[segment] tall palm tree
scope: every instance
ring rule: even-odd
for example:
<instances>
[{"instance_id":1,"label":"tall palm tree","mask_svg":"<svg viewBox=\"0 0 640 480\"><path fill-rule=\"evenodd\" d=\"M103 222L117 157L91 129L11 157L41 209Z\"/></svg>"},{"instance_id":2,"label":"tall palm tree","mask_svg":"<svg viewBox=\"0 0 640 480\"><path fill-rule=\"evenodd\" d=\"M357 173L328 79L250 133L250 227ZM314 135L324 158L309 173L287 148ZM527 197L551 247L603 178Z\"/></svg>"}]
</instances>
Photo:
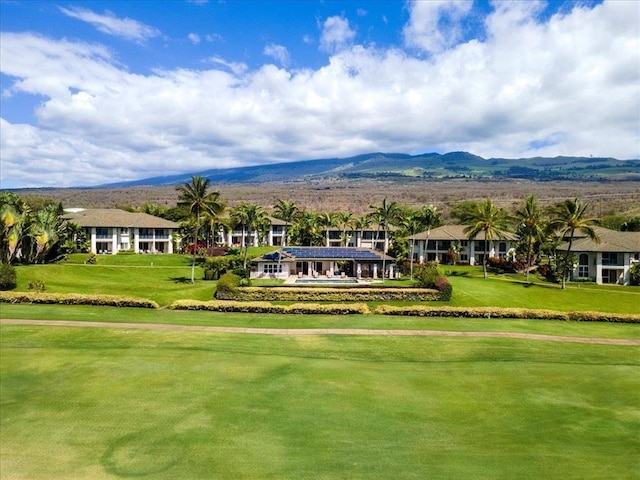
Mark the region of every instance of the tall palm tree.
<instances>
[{"instance_id":1,"label":"tall palm tree","mask_svg":"<svg viewBox=\"0 0 640 480\"><path fill-rule=\"evenodd\" d=\"M299 215L300 211L295 201L279 200L274 207L274 217L284 221L288 224L292 224L297 217ZM286 246L288 231L286 224L283 239L283 247Z\"/></svg>"},{"instance_id":2,"label":"tall palm tree","mask_svg":"<svg viewBox=\"0 0 640 480\"><path fill-rule=\"evenodd\" d=\"M358 237L362 242L363 233L364 229L367 229L371 224L371 219L370 215L364 215L354 219L353 223L353 227L358 233Z\"/></svg>"},{"instance_id":3,"label":"tall palm tree","mask_svg":"<svg viewBox=\"0 0 640 480\"><path fill-rule=\"evenodd\" d=\"M490 199L486 199L483 203L478 203L474 209L470 212L469 219L472 224L468 226L463 230L471 242L481 231L484 235L484 243L483 274L485 279L488 278L487 268L488 250L488 244L496 237L502 239L503 237L502 230L506 229L508 219L506 213L495 205Z\"/></svg>"},{"instance_id":4,"label":"tall palm tree","mask_svg":"<svg viewBox=\"0 0 640 480\"><path fill-rule=\"evenodd\" d=\"M576 231L581 232L595 242L599 242L600 238L594 228L597 222L595 218L587 217L587 211L590 204L581 202L577 198L566 200L552 208L552 216L549 226L556 231L561 239L568 237L568 245L562 268L562 289L566 289L566 278L570 271L570 267L569 263L572 245Z\"/></svg>"},{"instance_id":5,"label":"tall palm tree","mask_svg":"<svg viewBox=\"0 0 640 480\"><path fill-rule=\"evenodd\" d=\"M346 232L348 227L352 225L354 218L353 214L349 212L339 212L334 215L334 221L336 226L341 229L341 242L343 242L345 247L348 245L348 240Z\"/></svg>"},{"instance_id":6,"label":"tall palm tree","mask_svg":"<svg viewBox=\"0 0 640 480\"><path fill-rule=\"evenodd\" d=\"M534 244L544 242L545 232L545 227L542 212L539 206L537 196L533 194L526 198L523 204L515 211L515 216L518 221L517 233L525 243L526 269L526 277L528 283L529 275L533 262L534 252Z\"/></svg>"},{"instance_id":7,"label":"tall palm tree","mask_svg":"<svg viewBox=\"0 0 640 480\"><path fill-rule=\"evenodd\" d=\"M393 222L398 219L400 210L400 208L397 202L387 202L387 198L384 198L380 206L370 205L370 208L375 209L372 213L372 217L378 224L378 232L380 227L382 227L385 234L385 239L382 251L383 254L382 277L384 283L386 268L386 257L387 245L389 237L389 225Z\"/></svg>"},{"instance_id":8,"label":"tall palm tree","mask_svg":"<svg viewBox=\"0 0 640 480\"><path fill-rule=\"evenodd\" d=\"M413 279L414 251L415 253L415 235L424 231L424 226L422 222L418 212L415 212L413 215L406 217L402 220L401 226L403 230L406 235L411 237L410 267L410 278Z\"/></svg>"},{"instance_id":9,"label":"tall palm tree","mask_svg":"<svg viewBox=\"0 0 640 480\"><path fill-rule=\"evenodd\" d=\"M180 193L178 205L187 207L191 215L195 217L193 240L194 244L191 277L191 283L195 283L195 269L197 246L201 224L201 217L205 211L213 215L218 215L224 211L224 204L220 198L220 193L216 191L209 191L210 183L210 179L199 176L192 176L191 181L175 189Z\"/></svg>"},{"instance_id":10,"label":"tall palm tree","mask_svg":"<svg viewBox=\"0 0 640 480\"><path fill-rule=\"evenodd\" d=\"M249 243L254 243L248 241L245 236L245 231L247 236L252 237L254 232L258 232L268 219L267 213L262 207L255 204L243 203L235 207L234 207L230 215L233 220L238 224L242 225L243 231L243 239L242 243L244 247L244 251L243 264L245 269L247 268Z\"/></svg>"}]
</instances>

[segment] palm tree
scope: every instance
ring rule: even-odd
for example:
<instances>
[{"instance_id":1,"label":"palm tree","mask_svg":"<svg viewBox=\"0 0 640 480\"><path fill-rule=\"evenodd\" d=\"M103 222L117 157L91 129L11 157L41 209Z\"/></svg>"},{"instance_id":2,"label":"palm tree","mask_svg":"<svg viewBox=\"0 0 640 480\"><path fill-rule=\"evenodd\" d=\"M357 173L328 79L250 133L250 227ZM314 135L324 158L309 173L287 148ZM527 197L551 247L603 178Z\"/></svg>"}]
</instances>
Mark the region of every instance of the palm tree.
<instances>
[{"instance_id":1,"label":"palm tree","mask_svg":"<svg viewBox=\"0 0 640 480\"><path fill-rule=\"evenodd\" d=\"M252 236L254 232L258 233L268 219L267 213L262 207L255 204L243 203L233 208L230 216L237 224L242 225L243 240L241 245L244 245L244 258L243 263L245 270L247 267L249 242L245 236Z\"/></svg>"},{"instance_id":2,"label":"palm tree","mask_svg":"<svg viewBox=\"0 0 640 480\"><path fill-rule=\"evenodd\" d=\"M201 216L206 212L214 215L218 215L224 211L224 204L220 198L220 193L216 191L212 192L209 191L210 179L199 176L192 176L191 181L175 189L180 192L178 205L187 207L191 215L195 217L193 240L194 243L191 276L191 283L195 283L195 269L197 246L201 224Z\"/></svg>"},{"instance_id":3,"label":"palm tree","mask_svg":"<svg viewBox=\"0 0 640 480\"><path fill-rule=\"evenodd\" d=\"M371 225L371 219L370 215L366 215L356 218L353 222L353 227L358 233L358 237L362 242L363 231Z\"/></svg>"},{"instance_id":4,"label":"palm tree","mask_svg":"<svg viewBox=\"0 0 640 480\"><path fill-rule=\"evenodd\" d=\"M529 281L529 274L532 266L534 254L534 244L544 242L545 232L545 227L541 209L539 208L537 196L532 194L526 198L524 204L516 210L515 216L519 223L517 231L520 237L525 243L526 269L526 277L528 283Z\"/></svg>"},{"instance_id":5,"label":"palm tree","mask_svg":"<svg viewBox=\"0 0 640 480\"><path fill-rule=\"evenodd\" d=\"M279 200L274 207L274 217L284 221L291 225L298 215L299 215L300 211L295 201ZM285 225L285 229L283 239L283 247L286 246L287 237L288 233L287 226L289 225Z\"/></svg>"},{"instance_id":6,"label":"palm tree","mask_svg":"<svg viewBox=\"0 0 640 480\"><path fill-rule=\"evenodd\" d=\"M410 269L410 278L413 279L414 252L415 250L415 235L424 231L424 226L418 213L416 213L403 219L401 226L403 230L406 235L411 237Z\"/></svg>"},{"instance_id":7,"label":"palm tree","mask_svg":"<svg viewBox=\"0 0 640 480\"><path fill-rule=\"evenodd\" d=\"M483 203L478 203L474 209L470 212L468 220L472 223L463 230L471 242L482 231L484 236L483 274L485 279L488 278L487 268L488 250L488 244L496 237L502 239L503 235L502 230L506 229L507 219L507 215L503 210L494 205L491 199L486 199Z\"/></svg>"},{"instance_id":8,"label":"palm tree","mask_svg":"<svg viewBox=\"0 0 640 480\"><path fill-rule=\"evenodd\" d=\"M22 242L28 232L31 218L32 216L30 207L16 195L9 192L4 192L0 194L0 246L1 252L0 259L3 264L9 264L12 260L20 255Z\"/></svg>"},{"instance_id":9,"label":"palm tree","mask_svg":"<svg viewBox=\"0 0 640 480\"><path fill-rule=\"evenodd\" d=\"M339 212L334 215L334 221L337 227L341 229L341 240L344 244L345 248L348 244L348 238L346 232L347 228L351 226L354 219L353 213L347 212Z\"/></svg>"},{"instance_id":10,"label":"palm tree","mask_svg":"<svg viewBox=\"0 0 640 480\"><path fill-rule=\"evenodd\" d=\"M552 208L552 218L549 225L554 231L558 232L558 236L562 239L568 237L568 244L562 268L562 289L566 289L566 278L570 270L569 262L571 253L572 243L577 230L596 242L600 242L600 238L594 228L597 222L595 218L586 217L589 204L584 204L576 198L574 199L568 199Z\"/></svg>"},{"instance_id":11,"label":"palm tree","mask_svg":"<svg viewBox=\"0 0 640 480\"><path fill-rule=\"evenodd\" d=\"M389 239L388 231L389 224L398 219L400 208L397 202L387 202L387 198L384 198L380 206L369 205L374 209L372 216L378 224L378 233L381 226L385 234L385 240L382 251L383 254L382 277L384 283L386 268L386 255L388 239ZM378 237L375 242L378 243Z\"/></svg>"},{"instance_id":12,"label":"palm tree","mask_svg":"<svg viewBox=\"0 0 640 480\"><path fill-rule=\"evenodd\" d=\"M48 252L57 242L59 237L61 224L57 206L53 205L49 205L39 210L35 215L34 220L30 227L30 235L35 241L36 250L34 257L34 261L39 261L44 262L46 256Z\"/></svg>"}]
</instances>

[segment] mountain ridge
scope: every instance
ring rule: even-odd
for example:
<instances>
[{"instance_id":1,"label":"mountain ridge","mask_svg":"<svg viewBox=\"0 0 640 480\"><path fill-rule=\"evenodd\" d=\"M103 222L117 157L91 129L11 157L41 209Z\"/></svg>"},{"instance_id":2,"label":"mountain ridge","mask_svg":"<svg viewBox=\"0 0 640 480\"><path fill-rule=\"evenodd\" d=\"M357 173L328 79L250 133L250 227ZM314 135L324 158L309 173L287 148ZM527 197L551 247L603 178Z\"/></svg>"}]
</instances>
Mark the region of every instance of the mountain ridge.
<instances>
[{"instance_id":1,"label":"mountain ridge","mask_svg":"<svg viewBox=\"0 0 640 480\"><path fill-rule=\"evenodd\" d=\"M517 178L541 181L558 180L608 181L615 180L640 180L640 159L621 160L608 157L574 157L568 156L520 158L516 159L500 158L484 158L468 152L428 153L413 155L402 153L373 152L344 158L328 158L219 169L210 169L197 172L155 177L100 185L95 188L143 186L177 185L190 181L192 176L202 176L210 179L212 183L255 183L291 181L371 178L396 179L422 178L427 179L458 178L494 179L498 178Z\"/></svg>"}]
</instances>

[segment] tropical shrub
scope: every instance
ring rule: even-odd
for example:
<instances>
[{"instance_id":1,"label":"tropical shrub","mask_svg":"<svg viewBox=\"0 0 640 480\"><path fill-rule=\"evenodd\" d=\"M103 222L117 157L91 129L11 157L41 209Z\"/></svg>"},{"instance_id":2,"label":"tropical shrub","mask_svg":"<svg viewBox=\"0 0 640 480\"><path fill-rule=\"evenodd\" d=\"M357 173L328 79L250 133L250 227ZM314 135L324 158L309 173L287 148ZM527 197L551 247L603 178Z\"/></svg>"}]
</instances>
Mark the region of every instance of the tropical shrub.
<instances>
[{"instance_id":1,"label":"tropical shrub","mask_svg":"<svg viewBox=\"0 0 640 480\"><path fill-rule=\"evenodd\" d=\"M635 285L636 286L640 285L640 263L635 263L637 264L632 265L630 269L630 281L631 285Z\"/></svg>"},{"instance_id":2,"label":"tropical shrub","mask_svg":"<svg viewBox=\"0 0 640 480\"><path fill-rule=\"evenodd\" d=\"M17 284L17 275L15 267L9 264L0 264L0 290L9 290L15 288Z\"/></svg>"},{"instance_id":3,"label":"tropical shrub","mask_svg":"<svg viewBox=\"0 0 640 480\"><path fill-rule=\"evenodd\" d=\"M146 299L142 299L122 296L108 295L65 294L57 293L29 292L0 292L0 303L25 303L48 304L82 305L105 306L127 307L144 308L160 308L156 302Z\"/></svg>"},{"instance_id":4,"label":"tropical shrub","mask_svg":"<svg viewBox=\"0 0 640 480\"><path fill-rule=\"evenodd\" d=\"M410 306L397 306L381 305L374 310L374 314L389 315L436 317L479 318L494 318L554 320L569 321L588 321L630 323L640 323L640 314L632 314L597 312L578 312L574 311L566 312L542 309L509 308L489 307L459 307L418 305Z\"/></svg>"},{"instance_id":5,"label":"tropical shrub","mask_svg":"<svg viewBox=\"0 0 640 480\"><path fill-rule=\"evenodd\" d=\"M204 262L203 266L204 272L204 280L218 280L225 272L241 267L243 262L242 257L237 255L224 255L226 256L207 257Z\"/></svg>"},{"instance_id":6,"label":"tropical shrub","mask_svg":"<svg viewBox=\"0 0 640 480\"><path fill-rule=\"evenodd\" d=\"M320 302L365 302L388 301L440 301L440 292L434 289L406 288L316 288L294 287L272 287L220 288L220 281L214 297L219 300L254 301L289 301Z\"/></svg>"},{"instance_id":7,"label":"tropical shrub","mask_svg":"<svg viewBox=\"0 0 640 480\"><path fill-rule=\"evenodd\" d=\"M266 313L279 314L328 314L332 315L355 314L366 314L370 312L366 304L360 303L323 304L309 303L297 303L290 305L277 305L267 302L256 302L220 301L216 300L204 302L191 300L179 300L171 304L169 308L177 310L200 310L220 312Z\"/></svg>"},{"instance_id":8,"label":"tropical shrub","mask_svg":"<svg viewBox=\"0 0 640 480\"><path fill-rule=\"evenodd\" d=\"M414 266L414 285L419 288L434 288L434 287L439 276L440 275L437 264L434 262L429 262L423 265Z\"/></svg>"},{"instance_id":9,"label":"tropical shrub","mask_svg":"<svg viewBox=\"0 0 640 480\"><path fill-rule=\"evenodd\" d=\"M488 268L493 271L503 273L517 273L519 265L506 259L497 257L489 257L487 264Z\"/></svg>"},{"instance_id":10,"label":"tropical shrub","mask_svg":"<svg viewBox=\"0 0 640 480\"><path fill-rule=\"evenodd\" d=\"M222 275L218 281L216 288L215 298L219 298L218 295L231 295L237 290L241 283L241 277L238 276L231 272L228 272Z\"/></svg>"},{"instance_id":11,"label":"tropical shrub","mask_svg":"<svg viewBox=\"0 0 640 480\"><path fill-rule=\"evenodd\" d=\"M45 286L45 282L41 280L31 280L28 285L28 289L33 291L40 292L44 292L46 288Z\"/></svg>"},{"instance_id":12,"label":"tropical shrub","mask_svg":"<svg viewBox=\"0 0 640 480\"><path fill-rule=\"evenodd\" d=\"M448 280L444 275L440 275L437 279L434 286L439 292L440 296L440 301L450 301L453 292L453 288L451 284Z\"/></svg>"}]
</instances>

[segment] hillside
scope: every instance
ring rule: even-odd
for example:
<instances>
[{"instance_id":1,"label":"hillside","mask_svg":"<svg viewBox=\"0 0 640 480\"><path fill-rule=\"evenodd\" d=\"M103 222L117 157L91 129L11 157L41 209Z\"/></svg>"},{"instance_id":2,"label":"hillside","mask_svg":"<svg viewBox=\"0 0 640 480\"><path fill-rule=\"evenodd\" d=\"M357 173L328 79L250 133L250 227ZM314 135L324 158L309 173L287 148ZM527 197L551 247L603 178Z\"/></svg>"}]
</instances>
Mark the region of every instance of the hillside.
<instances>
[{"instance_id":1,"label":"hillside","mask_svg":"<svg viewBox=\"0 0 640 480\"><path fill-rule=\"evenodd\" d=\"M566 157L545 158L541 157L516 159L494 158L487 159L465 152L452 152L443 155L435 153L415 155L392 153L371 153L348 158L337 158L310 160L226 169L214 169L177 175L148 178L134 181L112 183L101 187L155 186L180 184L190 180L191 176L196 175L207 177L214 183L249 183L282 182L298 180L384 179L422 178L427 179L449 179L456 178L479 179L520 179L540 181L561 180L584 181L611 181L615 180L640 181L640 160L620 160L612 158Z\"/></svg>"}]
</instances>

